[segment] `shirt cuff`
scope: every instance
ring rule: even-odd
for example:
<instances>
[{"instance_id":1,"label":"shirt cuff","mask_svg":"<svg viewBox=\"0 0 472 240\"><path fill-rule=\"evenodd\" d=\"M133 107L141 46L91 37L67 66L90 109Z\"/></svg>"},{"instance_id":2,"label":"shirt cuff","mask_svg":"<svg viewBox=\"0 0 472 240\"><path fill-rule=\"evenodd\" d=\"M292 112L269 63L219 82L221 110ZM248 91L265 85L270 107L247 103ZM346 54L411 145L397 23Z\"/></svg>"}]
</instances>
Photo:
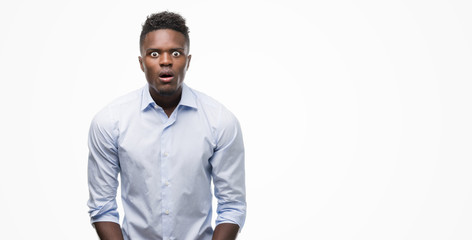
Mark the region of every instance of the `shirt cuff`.
<instances>
[{"instance_id":1,"label":"shirt cuff","mask_svg":"<svg viewBox=\"0 0 472 240\"><path fill-rule=\"evenodd\" d=\"M94 224L92 223L99 222L113 222L119 224L119 217L116 215L110 214L106 214L101 216L96 217L92 217L91 219L91 223L94 227Z\"/></svg>"},{"instance_id":2,"label":"shirt cuff","mask_svg":"<svg viewBox=\"0 0 472 240\"><path fill-rule=\"evenodd\" d=\"M216 220L215 222L216 226L223 223L228 223L235 224L239 226L239 231L240 233L244 225L245 220L245 216L244 214L240 216L227 216L230 214L223 214L226 216L219 215Z\"/></svg>"}]
</instances>

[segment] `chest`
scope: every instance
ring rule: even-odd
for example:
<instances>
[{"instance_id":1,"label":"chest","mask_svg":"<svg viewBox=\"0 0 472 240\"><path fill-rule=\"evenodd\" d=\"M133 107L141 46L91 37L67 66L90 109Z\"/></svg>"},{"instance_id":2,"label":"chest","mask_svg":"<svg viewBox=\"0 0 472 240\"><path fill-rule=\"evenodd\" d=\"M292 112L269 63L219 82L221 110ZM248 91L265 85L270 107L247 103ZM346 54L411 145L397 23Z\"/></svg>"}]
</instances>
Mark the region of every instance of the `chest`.
<instances>
[{"instance_id":1,"label":"chest","mask_svg":"<svg viewBox=\"0 0 472 240\"><path fill-rule=\"evenodd\" d=\"M162 175L164 170L166 174L177 174L184 173L189 175L203 173L209 173L211 167L208 160L212 157L215 146L212 130L208 123L196 114L180 114L177 118L164 120L154 117L150 114L146 115L137 116L128 120L120 126L120 134L118 140L118 151L121 170L123 175L141 175L144 177L149 177Z\"/></svg>"}]
</instances>

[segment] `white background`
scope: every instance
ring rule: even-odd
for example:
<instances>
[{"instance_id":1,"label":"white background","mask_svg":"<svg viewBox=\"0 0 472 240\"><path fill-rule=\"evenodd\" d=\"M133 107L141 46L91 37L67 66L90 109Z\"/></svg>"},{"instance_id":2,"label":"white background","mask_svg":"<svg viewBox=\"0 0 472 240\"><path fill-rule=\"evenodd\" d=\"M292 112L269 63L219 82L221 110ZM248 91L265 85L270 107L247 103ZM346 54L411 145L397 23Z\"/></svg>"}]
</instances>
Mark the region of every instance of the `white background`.
<instances>
[{"instance_id":1,"label":"white background","mask_svg":"<svg viewBox=\"0 0 472 240\"><path fill-rule=\"evenodd\" d=\"M88 126L93 115L113 99L146 84L138 63L138 41L141 25L148 14L163 10L179 11L186 19L190 28L192 61L186 80L188 85L217 99L237 115L243 128L247 153L246 163L248 212L246 225L238 239L416 239L471 239L472 209L472 109L472 5L470 1L412 0L378 1L232 1L23 1L0 2L0 105L1 109L0 230L2 239L97 239L89 221L86 204L88 196L86 176Z\"/></svg>"}]
</instances>

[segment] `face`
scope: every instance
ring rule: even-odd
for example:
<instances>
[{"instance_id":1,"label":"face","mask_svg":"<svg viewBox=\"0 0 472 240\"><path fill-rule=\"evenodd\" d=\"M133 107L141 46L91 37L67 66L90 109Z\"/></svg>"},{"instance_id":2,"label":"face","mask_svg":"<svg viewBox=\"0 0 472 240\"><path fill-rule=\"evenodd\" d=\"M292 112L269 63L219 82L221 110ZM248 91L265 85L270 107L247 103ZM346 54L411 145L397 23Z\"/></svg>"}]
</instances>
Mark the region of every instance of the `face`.
<instances>
[{"instance_id":1,"label":"face","mask_svg":"<svg viewBox=\"0 0 472 240\"><path fill-rule=\"evenodd\" d=\"M160 29L148 33L145 38L141 48L141 55L139 58L140 66L145 75L150 87L151 96L170 97L175 96L180 94L182 90L182 86L185 76L185 74L189 66L191 55L188 54L189 48L188 50L187 42L183 34L174 30L166 29Z\"/></svg>"}]
</instances>

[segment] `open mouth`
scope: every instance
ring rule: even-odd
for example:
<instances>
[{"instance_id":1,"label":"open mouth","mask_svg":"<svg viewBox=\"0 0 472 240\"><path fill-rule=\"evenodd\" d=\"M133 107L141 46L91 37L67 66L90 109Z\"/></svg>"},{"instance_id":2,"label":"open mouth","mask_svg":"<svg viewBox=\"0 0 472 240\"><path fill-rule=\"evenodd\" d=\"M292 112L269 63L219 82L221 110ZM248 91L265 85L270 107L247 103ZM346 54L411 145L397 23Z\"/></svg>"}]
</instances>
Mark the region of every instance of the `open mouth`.
<instances>
[{"instance_id":1,"label":"open mouth","mask_svg":"<svg viewBox=\"0 0 472 240\"><path fill-rule=\"evenodd\" d=\"M169 82L173 79L174 75L172 71L168 70L165 70L161 71L159 75L159 79L164 82Z\"/></svg>"}]
</instances>

